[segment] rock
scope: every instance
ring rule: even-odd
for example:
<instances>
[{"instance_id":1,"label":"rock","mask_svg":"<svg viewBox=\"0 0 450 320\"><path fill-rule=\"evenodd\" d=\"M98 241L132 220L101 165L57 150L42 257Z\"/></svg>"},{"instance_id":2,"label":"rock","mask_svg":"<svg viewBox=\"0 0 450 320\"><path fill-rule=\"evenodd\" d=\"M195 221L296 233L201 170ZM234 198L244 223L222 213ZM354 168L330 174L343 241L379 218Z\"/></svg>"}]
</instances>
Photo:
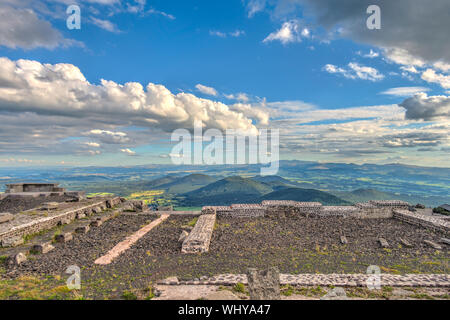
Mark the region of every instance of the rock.
<instances>
[{"instance_id":1,"label":"rock","mask_svg":"<svg viewBox=\"0 0 450 320\"><path fill-rule=\"evenodd\" d=\"M163 280L163 284L170 285L178 285L179 283L179 281L177 277L170 277Z\"/></svg>"},{"instance_id":2,"label":"rock","mask_svg":"<svg viewBox=\"0 0 450 320\"><path fill-rule=\"evenodd\" d=\"M24 242L24 241L23 237L19 236L15 237L12 237L4 239L1 242L1 246L4 247L15 247L23 244Z\"/></svg>"},{"instance_id":3,"label":"rock","mask_svg":"<svg viewBox=\"0 0 450 320\"><path fill-rule=\"evenodd\" d=\"M90 229L89 225L85 225L83 226L77 227L75 230L76 233L85 234L90 230Z\"/></svg>"},{"instance_id":4,"label":"rock","mask_svg":"<svg viewBox=\"0 0 450 320\"><path fill-rule=\"evenodd\" d=\"M406 240L402 238L399 238L400 243L404 246L410 248L414 246Z\"/></svg>"},{"instance_id":5,"label":"rock","mask_svg":"<svg viewBox=\"0 0 450 320\"><path fill-rule=\"evenodd\" d=\"M321 296L321 300L347 300L348 298L346 294L345 289L340 287L336 287L327 292L322 298Z\"/></svg>"},{"instance_id":6,"label":"rock","mask_svg":"<svg viewBox=\"0 0 450 320\"><path fill-rule=\"evenodd\" d=\"M416 212L417 210L415 207L411 206L407 208L409 209L408 210L411 212Z\"/></svg>"},{"instance_id":7,"label":"rock","mask_svg":"<svg viewBox=\"0 0 450 320\"><path fill-rule=\"evenodd\" d=\"M450 245L450 239L445 238L441 238L441 242L445 244Z\"/></svg>"},{"instance_id":8,"label":"rock","mask_svg":"<svg viewBox=\"0 0 450 320\"><path fill-rule=\"evenodd\" d=\"M389 245L387 241L383 238L379 238L378 241L381 247L384 248L389 248Z\"/></svg>"},{"instance_id":9,"label":"rock","mask_svg":"<svg viewBox=\"0 0 450 320\"><path fill-rule=\"evenodd\" d=\"M34 253L43 254L47 253L55 248L55 247L48 242L45 243L39 244L34 245L31 250Z\"/></svg>"},{"instance_id":10,"label":"rock","mask_svg":"<svg viewBox=\"0 0 450 320\"><path fill-rule=\"evenodd\" d=\"M415 205L415 208L420 209L424 209L427 207L424 205L419 203Z\"/></svg>"},{"instance_id":11,"label":"rock","mask_svg":"<svg viewBox=\"0 0 450 320\"><path fill-rule=\"evenodd\" d=\"M41 206L41 210L54 210L58 208L59 207L59 203L57 202L46 202L48 203L43 203Z\"/></svg>"},{"instance_id":12,"label":"rock","mask_svg":"<svg viewBox=\"0 0 450 320\"><path fill-rule=\"evenodd\" d=\"M210 294L205 297L205 300L240 300L240 298L228 290L221 290Z\"/></svg>"},{"instance_id":13,"label":"rock","mask_svg":"<svg viewBox=\"0 0 450 320\"><path fill-rule=\"evenodd\" d=\"M430 240L424 240L424 244L425 243L434 248L435 249L440 250L443 248L440 245Z\"/></svg>"},{"instance_id":14,"label":"rock","mask_svg":"<svg viewBox=\"0 0 450 320\"><path fill-rule=\"evenodd\" d=\"M179 243L183 243L186 238L187 238L189 234L188 232L183 230L178 240Z\"/></svg>"},{"instance_id":15,"label":"rock","mask_svg":"<svg viewBox=\"0 0 450 320\"><path fill-rule=\"evenodd\" d=\"M341 244L347 244L348 242L347 237L346 239L346 235L345 237L344 235L340 237L340 240Z\"/></svg>"},{"instance_id":16,"label":"rock","mask_svg":"<svg viewBox=\"0 0 450 320\"><path fill-rule=\"evenodd\" d=\"M20 252L16 254L10 257L9 256L8 262L10 265L14 265L17 266L21 264L27 260L27 258L25 254L21 252Z\"/></svg>"},{"instance_id":17,"label":"rock","mask_svg":"<svg viewBox=\"0 0 450 320\"><path fill-rule=\"evenodd\" d=\"M55 241L60 243L64 243L72 240L73 239L73 235L70 233L63 233L65 234L60 234L55 236Z\"/></svg>"},{"instance_id":18,"label":"rock","mask_svg":"<svg viewBox=\"0 0 450 320\"><path fill-rule=\"evenodd\" d=\"M103 221L101 220L93 220L95 221L91 221L90 224L91 227L98 227L102 225L103 223Z\"/></svg>"},{"instance_id":19,"label":"rock","mask_svg":"<svg viewBox=\"0 0 450 320\"><path fill-rule=\"evenodd\" d=\"M14 219L14 215L8 212L3 212L5 213L0 213L0 223L3 223L8 222Z\"/></svg>"},{"instance_id":20,"label":"rock","mask_svg":"<svg viewBox=\"0 0 450 320\"><path fill-rule=\"evenodd\" d=\"M77 215L77 219L82 219L86 217L86 214L84 213L78 213Z\"/></svg>"},{"instance_id":21,"label":"rock","mask_svg":"<svg viewBox=\"0 0 450 320\"><path fill-rule=\"evenodd\" d=\"M250 299L255 300L280 300L280 278L279 271L277 267L271 267L266 270L258 270L254 268L249 268L247 272L248 286L249 291L250 295Z\"/></svg>"}]
</instances>

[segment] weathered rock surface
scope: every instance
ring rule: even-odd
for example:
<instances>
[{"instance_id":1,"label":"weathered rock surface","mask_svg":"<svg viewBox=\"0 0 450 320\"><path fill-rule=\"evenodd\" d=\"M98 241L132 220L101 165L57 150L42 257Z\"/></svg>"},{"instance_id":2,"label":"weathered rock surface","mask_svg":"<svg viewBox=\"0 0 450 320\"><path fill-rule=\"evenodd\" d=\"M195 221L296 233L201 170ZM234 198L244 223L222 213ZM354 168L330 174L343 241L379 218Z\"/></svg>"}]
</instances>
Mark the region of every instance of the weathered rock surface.
<instances>
[{"instance_id":1,"label":"weathered rock surface","mask_svg":"<svg viewBox=\"0 0 450 320\"><path fill-rule=\"evenodd\" d=\"M73 235L70 233L63 233L65 234L60 234L55 236L55 241L60 243L64 243L72 240L73 239Z\"/></svg>"},{"instance_id":2,"label":"weathered rock surface","mask_svg":"<svg viewBox=\"0 0 450 320\"><path fill-rule=\"evenodd\" d=\"M280 276L278 268L274 267L271 267L265 270L258 270L254 268L248 268L247 275L248 287L250 295L250 299L255 300L280 300Z\"/></svg>"},{"instance_id":3,"label":"weathered rock surface","mask_svg":"<svg viewBox=\"0 0 450 320\"><path fill-rule=\"evenodd\" d=\"M443 247L438 244L430 240L424 240L424 244L425 243L435 249L439 250L443 249L441 248Z\"/></svg>"},{"instance_id":4,"label":"weathered rock surface","mask_svg":"<svg viewBox=\"0 0 450 320\"><path fill-rule=\"evenodd\" d=\"M38 244L34 245L31 250L33 253L44 254L54 249L54 246L50 244L52 243L46 242L47 243Z\"/></svg>"}]
</instances>

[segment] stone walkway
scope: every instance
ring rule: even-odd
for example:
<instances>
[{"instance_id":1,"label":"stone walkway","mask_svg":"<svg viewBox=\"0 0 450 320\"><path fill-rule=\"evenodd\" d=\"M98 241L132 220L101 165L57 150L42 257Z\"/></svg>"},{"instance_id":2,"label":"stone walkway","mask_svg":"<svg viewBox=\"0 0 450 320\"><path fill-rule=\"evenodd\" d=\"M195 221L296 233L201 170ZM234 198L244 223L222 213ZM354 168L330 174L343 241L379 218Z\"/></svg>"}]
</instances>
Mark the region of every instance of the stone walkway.
<instances>
[{"instance_id":1,"label":"stone walkway","mask_svg":"<svg viewBox=\"0 0 450 320\"><path fill-rule=\"evenodd\" d=\"M361 274L300 274L296 275L286 274L280 274L280 285L308 286L339 286L362 287L367 286L367 280L375 275ZM381 286L402 287L450 287L450 275L444 274L411 274L401 275L381 274ZM166 279L159 282L159 284L168 285L233 285L239 282L245 284L247 283L247 278L245 274L222 274L217 276L208 278L202 278L201 280L181 281L174 281L174 278Z\"/></svg>"},{"instance_id":2,"label":"stone walkway","mask_svg":"<svg viewBox=\"0 0 450 320\"><path fill-rule=\"evenodd\" d=\"M104 265L110 264L115 258L128 249L136 242L155 227L165 220L170 216L168 215L161 215L161 217L153 221L133 234L129 236L124 240L118 244L113 248L105 255L95 260L95 264Z\"/></svg>"}]
</instances>

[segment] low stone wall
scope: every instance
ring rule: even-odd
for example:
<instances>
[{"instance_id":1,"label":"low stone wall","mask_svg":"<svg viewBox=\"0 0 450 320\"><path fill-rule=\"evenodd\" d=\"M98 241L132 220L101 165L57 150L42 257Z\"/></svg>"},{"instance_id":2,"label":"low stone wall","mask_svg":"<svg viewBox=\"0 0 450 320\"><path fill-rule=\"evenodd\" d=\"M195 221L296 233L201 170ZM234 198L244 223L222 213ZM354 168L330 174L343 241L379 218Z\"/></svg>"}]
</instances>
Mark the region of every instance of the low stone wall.
<instances>
[{"instance_id":1,"label":"low stone wall","mask_svg":"<svg viewBox=\"0 0 450 320\"><path fill-rule=\"evenodd\" d=\"M121 202L119 196L114 198L104 199L89 205L71 210L49 217L34 220L28 223L13 227L9 230L0 234L0 242L6 239L21 237L32 234L38 233L38 232L50 229L62 223L63 224L67 223L75 219L80 215L88 215L102 211L109 207L113 207Z\"/></svg>"},{"instance_id":2,"label":"low stone wall","mask_svg":"<svg viewBox=\"0 0 450 320\"><path fill-rule=\"evenodd\" d=\"M358 203L354 206L324 206L318 202L304 202L277 200L265 200L260 204L233 204L230 206L206 206L202 208L202 214L217 214L218 217L233 217L237 218L248 217L257 217L282 218L309 217L319 217L336 216L352 218L392 218L394 209L407 209L410 205L406 202L397 200L375 201L371 201L364 203Z\"/></svg>"},{"instance_id":3,"label":"low stone wall","mask_svg":"<svg viewBox=\"0 0 450 320\"><path fill-rule=\"evenodd\" d=\"M399 220L415 225L419 226L436 231L442 232L447 235L450 235L450 222L443 219L440 219L436 217L413 213L409 211L400 209L393 209L393 217Z\"/></svg>"},{"instance_id":4,"label":"low stone wall","mask_svg":"<svg viewBox=\"0 0 450 320\"><path fill-rule=\"evenodd\" d=\"M280 274L280 285L305 286L333 286L356 287L367 287L367 282L374 275L364 274ZM380 274L380 286L403 287L450 287L450 275L444 274L408 274L402 275L384 274ZM234 285L237 283L247 284L247 276L244 274L223 274L201 280L192 280L171 282L166 280L159 281L158 284L171 285Z\"/></svg>"},{"instance_id":5,"label":"low stone wall","mask_svg":"<svg viewBox=\"0 0 450 320\"><path fill-rule=\"evenodd\" d=\"M216 214L202 214L198 219L196 224L193 229L184 241L182 245L181 253L189 253L206 252L208 251L216 219Z\"/></svg>"}]
</instances>

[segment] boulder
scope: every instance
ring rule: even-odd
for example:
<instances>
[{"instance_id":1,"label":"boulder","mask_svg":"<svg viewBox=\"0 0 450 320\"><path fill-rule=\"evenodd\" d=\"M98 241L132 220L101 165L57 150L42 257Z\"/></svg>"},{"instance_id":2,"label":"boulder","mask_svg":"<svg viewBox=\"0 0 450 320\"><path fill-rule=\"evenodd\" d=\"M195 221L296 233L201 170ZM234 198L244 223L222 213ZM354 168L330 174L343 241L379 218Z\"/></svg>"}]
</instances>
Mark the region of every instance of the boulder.
<instances>
[{"instance_id":1,"label":"boulder","mask_svg":"<svg viewBox=\"0 0 450 320\"><path fill-rule=\"evenodd\" d=\"M93 220L95 221L91 221L90 224L91 227L98 227L102 225L103 223L103 221L101 220Z\"/></svg>"},{"instance_id":2,"label":"boulder","mask_svg":"<svg viewBox=\"0 0 450 320\"><path fill-rule=\"evenodd\" d=\"M258 270L254 268L249 268L247 272L248 287L250 295L250 299L255 300L280 300L280 280L279 271L277 267L271 267L265 270Z\"/></svg>"},{"instance_id":3,"label":"boulder","mask_svg":"<svg viewBox=\"0 0 450 320\"><path fill-rule=\"evenodd\" d=\"M46 202L41 205L41 210L54 210L58 209L59 205L59 203L57 202Z\"/></svg>"},{"instance_id":4,"label":"boulder","mask_svg":"<svg viewBox=\"0 0 450 320\"><path fill-rule=\"evenodd\" d=\"M424 209L427 207L424 205L419 203L415 205L415 208L420 209Z\"/></svg>"}]
</instances>

